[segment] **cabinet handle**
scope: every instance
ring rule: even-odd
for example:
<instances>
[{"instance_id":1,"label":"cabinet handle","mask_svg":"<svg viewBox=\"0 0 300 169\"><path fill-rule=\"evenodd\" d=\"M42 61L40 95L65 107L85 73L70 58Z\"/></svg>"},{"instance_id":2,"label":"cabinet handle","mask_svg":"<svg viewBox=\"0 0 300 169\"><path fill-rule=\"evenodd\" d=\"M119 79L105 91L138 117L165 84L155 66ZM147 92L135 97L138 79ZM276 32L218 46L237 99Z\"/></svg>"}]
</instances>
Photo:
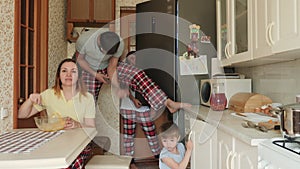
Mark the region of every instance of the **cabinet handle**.
<instances>
[{"instance_id":1,"label":"cabinet handle","mask_svg":"<svg viewBox=\"0 0 300 169\"><path fill-rule=\"evenodd\" d=\"M267 28L266 29L266 36L265 34L266 41L268 45L268 46L272 46L272 45L269 38L269 31L271 24L268 24Z\"/></svg>"},{"instance_id":2,"label":"cabinet handle","mask_svg":"<svg viewBox=\"0 0 300 169\"><path fill-rule=\"evenodd\" d=\"M228 155L227 154L226 163L226 169L230 169L229 162L229 158L232 156L233 152L234 151L230 151Z\"/></svg>"},{"instance_id":3,"label":"cabinet handle","mask_svg":"<svg viewBox=\"0 0 300 169\"><path fill-rule=\"evenodd\" d=\"M228 59L231 57L228 50L230 43L231 42L228 42L225 47L225 57Z\"/></svg>"},{"instance_id":4,"label":"cabinet handle","mask_svg":"<svg viewBox=\"0 0 300 169\"><path fill-rule=\"evenodd\" d=\"M274 41L272 38L272 27L274 26L274 22L273 21L270 25L268 33L269 38L271 46L272 44L273 46L275 42Z\"/></svg>"},{"instance_id":5,"label":"cabinet handle","mask_svg":"<svg viewBox=\"0 0 300 169\"><path fill-rule=\"evenodd\" d=\"M231 169L234 169L234 160L237 155L236 151L234 154L233 152L233 155L231 159Z\"/></svg>"},{"instance_id":6,"label":"cabinet handle","mask_svg":"<svg viewBox=\"0 0 300 169\"><path fill-rule=\"evenodd\" d=\"M225 48L225 56L227 60L229 58L228 47L229 46L229 42L227 42Z\"/></svg>"}]
</instances>

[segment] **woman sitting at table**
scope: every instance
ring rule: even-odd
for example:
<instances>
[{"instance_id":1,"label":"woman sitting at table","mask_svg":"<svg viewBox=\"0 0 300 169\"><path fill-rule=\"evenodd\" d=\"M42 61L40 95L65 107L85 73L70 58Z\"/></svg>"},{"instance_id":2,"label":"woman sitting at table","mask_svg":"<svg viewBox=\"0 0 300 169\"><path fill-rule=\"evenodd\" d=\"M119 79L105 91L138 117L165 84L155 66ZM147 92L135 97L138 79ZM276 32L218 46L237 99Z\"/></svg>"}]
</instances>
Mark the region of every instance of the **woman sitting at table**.
<instances>
[{"instance_id":1,"label":"woman sitting at table","mask_svg":"<svg viewBox=\"0 0 300 169\"><path fill-rule=\"evenodd\" d=\"M81 79L81 73L77 72L79 71L75 61L71 59L64 59L59 65L56 74L55 85L51 88L46 90L41 93L36 93L30 94L29 98L22 104L19 110L18 118L28 118L34 115L43 110L46 110L48 116L52 117L55 116L62 116L65 120L65 125L64 129L70 129L84 127L95 127L95 103L94 98L91 94L87 92ZM88 145L81 153L77 158L68 168L83 168L86 159L91 153L91 147Z\"/></svg>"}]
</instances>

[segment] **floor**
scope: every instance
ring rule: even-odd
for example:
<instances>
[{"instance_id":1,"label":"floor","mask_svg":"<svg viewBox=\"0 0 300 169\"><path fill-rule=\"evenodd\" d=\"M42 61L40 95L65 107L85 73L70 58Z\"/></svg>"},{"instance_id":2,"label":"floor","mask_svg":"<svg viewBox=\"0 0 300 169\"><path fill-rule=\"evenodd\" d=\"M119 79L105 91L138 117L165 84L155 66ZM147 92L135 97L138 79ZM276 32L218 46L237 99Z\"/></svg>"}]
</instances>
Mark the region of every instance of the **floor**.
<instances>
[{"instance_id":1,"label":"floor","mask_svg":"<svg viewBox=\"0 0 300 169\"><path fill-rule=\"evenodd\" d=\"M135 165L131 165L130 169L159 169L158 160L151 160L147 161L137 161L136 160ZM189 164L188 167L185 169L190 169L190 168Z\"/></svg>"},{"instance_id":2,"label":"floor","mask_svg":"<svg viewBox=\"0 0 300 169\"><path fill-rule=\"evenodd\" d=\"M158 161L157 159L155 160L150 160L146 161L148 160L141 161L137 161L136 160L135 165L131 165L130 169L159 169Z\"/></svg>"}]
</instances>

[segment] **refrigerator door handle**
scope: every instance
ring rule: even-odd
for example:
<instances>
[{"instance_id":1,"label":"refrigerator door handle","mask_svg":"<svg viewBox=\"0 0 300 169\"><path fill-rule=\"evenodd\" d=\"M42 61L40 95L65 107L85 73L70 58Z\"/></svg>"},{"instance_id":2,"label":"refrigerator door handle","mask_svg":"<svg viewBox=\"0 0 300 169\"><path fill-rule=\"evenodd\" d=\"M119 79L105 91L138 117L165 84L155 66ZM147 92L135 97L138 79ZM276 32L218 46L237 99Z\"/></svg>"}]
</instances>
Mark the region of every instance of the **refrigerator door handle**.
<instances>
[{"instance_id":1,"label":"refrigerator door handle","mask_svg":"<svg viewBox=\"0 0 300 169\"><path fill-rule=\"evenodd\" d=\"M157 32L156 31L156 19L153 15L151 18L151 24L152 22L151 27L152 34L153 33Z\"/></svg>"}]
</instances>

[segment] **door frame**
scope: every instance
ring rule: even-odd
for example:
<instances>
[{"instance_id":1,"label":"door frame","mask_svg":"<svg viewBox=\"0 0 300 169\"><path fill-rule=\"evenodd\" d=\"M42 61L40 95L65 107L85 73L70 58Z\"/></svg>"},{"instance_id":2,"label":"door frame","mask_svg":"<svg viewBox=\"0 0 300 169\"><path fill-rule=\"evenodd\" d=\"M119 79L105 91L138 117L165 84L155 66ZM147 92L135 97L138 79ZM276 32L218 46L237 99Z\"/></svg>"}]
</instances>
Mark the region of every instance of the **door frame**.
<instances>
[{"instance_id":1,"label":"door frame","mask_svg":"<svg viewBox=\"0 0 300 169\"><path fill-rule=\"evenodd\" d=\"M136 8L134 7L127 7L124 6L120 7L120 32L121 36L123 39L127 52L128 52L132 49L129 49L132 47L130 43L130 24L136 22L136 18L135 16L136 12Z\"/></svg>"},{"instance_id":2,"label":"door frame","mask_svg":"<svg viewBox=\"0 0 300 169\"><path fill-rule=\"evenodd\" d=\"M49 0L40 0L41 9L38 10L40 10L39 23L39 40L38 38L39 50L38 48L39 53L37 54L38 58L38 62L40 66L41 70L37 74L39 81L39 86L37 90L41 91L47 88L48 86L48 14ZM14 37L14 74L13 79L14 77L13 106L13 129L18 128L17 124L18 116L19 92L19 86L17 86L20 82L20 74L19 65L20 61L19 57L20 53L20 35L21 31L20 28L21 12L20 14L21 8L21 0L15 0L15 4Z\"/></svg>"}]
</instances>

